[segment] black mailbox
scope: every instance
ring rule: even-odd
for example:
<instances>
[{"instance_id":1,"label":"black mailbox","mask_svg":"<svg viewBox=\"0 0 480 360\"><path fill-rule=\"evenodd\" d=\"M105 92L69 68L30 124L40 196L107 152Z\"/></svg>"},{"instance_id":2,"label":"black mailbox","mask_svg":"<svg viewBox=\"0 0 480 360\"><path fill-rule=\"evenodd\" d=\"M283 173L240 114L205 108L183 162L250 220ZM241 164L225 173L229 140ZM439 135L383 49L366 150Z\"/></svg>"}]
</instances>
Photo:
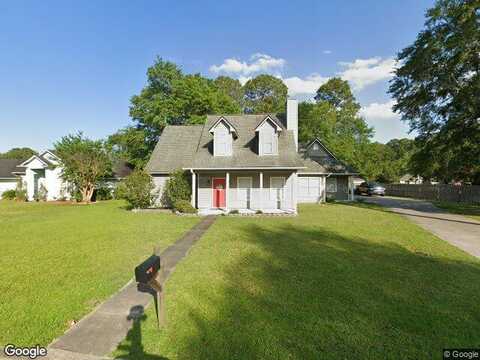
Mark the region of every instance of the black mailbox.
<instances>
[{"instance_id":1,"label":"black mailbox","mask_svg":"<svg viewBox=\"0 0 480 360\"><path fill-rule=\"evenodd\" d=\"M135 268L135 275L136 281L140 283L147 284L155 278L160 268L160 257L156 255L152 255L146 260Z\"/></svg>"}]
</instances>

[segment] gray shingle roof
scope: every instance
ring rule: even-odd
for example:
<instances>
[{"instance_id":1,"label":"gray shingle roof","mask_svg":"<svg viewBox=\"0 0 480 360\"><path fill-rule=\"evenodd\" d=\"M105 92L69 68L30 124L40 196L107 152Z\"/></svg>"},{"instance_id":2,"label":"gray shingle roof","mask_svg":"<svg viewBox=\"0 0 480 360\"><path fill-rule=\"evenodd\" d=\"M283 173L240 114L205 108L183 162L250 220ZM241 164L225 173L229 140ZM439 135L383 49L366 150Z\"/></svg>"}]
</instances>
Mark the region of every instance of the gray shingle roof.
<instances>
[{"instance_id":1,"label":"gray shingle roof","mask_svg":"<svg viewBox=\"0 0 480 360\"><path fill-rule=\"evenodd\" d=\"M315 139L307 144L299 144L299 153L305 168L299 170L299 173L320 173L357 174L358 172L352 167L344 163L335 157L327 147L318 139ZM314 151L311 146L316 140L320 145L319 151Z\"/></svg>"},{"instance_id":2,"label":"gray shingle roof","mask_svg":"<svg viewBox=\"0 0 480 360\"><path fill-rule=\"evenodd\" d=\"M203 127L203 125L194 125L190 126L166 126L146 166L146 170L152 173L169 173L175 170L187 167L191 167L194 154L196 150Z\"/></svg>"},{"instance_id":3,"label":"gray shingle roof","mask_svg":"<svg viewBox=\"0 0 480 360\"><path fill-rule=\"evenodd\" d=\"M298 168L300 172L333 173L355 173L355 170L331 156L316 156L310 152L306 153L305 148L296 153L293 131L285 129L284 122L272 114L261 114L257 115L223 115L236 129L236 136L233 142L233 156L213 157L213 135L208 131L211 127L222 115L209 115L204 125L182 126L167 126L163 132L146 167L147 171L151 173L170 173L176 169L189 168L199 169L270 168ZM255 129L264 119L267 115L283 129L279 134L278 148L279 152L278 156L259 156L257 152L257 140Z\"/></svg>"},{"instance_id":4,"label":"gray shingle roof","mask_svg":"<svg viewBox=\"0 0 480 360\"><path fill-rule=\"evenodd\" d=\"M237 133L237 137L233 142L233 156L217 157L213 157L213 136L207 130L218 120L219 116L208 116L201 135L197 150L193 159L192 168L218 168L275 167L294 167L298 168L303 166L299 157L295 150L295 145L293 132L285 129L278 118L271 114L262 114L260 115L236 115L224 116L235 128ZM264 119L268 115L283 129L279 134L278 145L278 156L259 156L257 150L257 138L254 130Z\"/></svg>"},{"instance_id":5,"label":"gray shingle roof","mask_svg":"<svg viewBox=\"0 0 480 360\"><path fill-rule=\"evenodd\" d=\"M0 179L10 179L14 180L16 176L12 173L15 172L22 172L25 170L22 168L18 168L17 166L22 163L22 159L0 159Z\"/></svg>"}]
</instances>

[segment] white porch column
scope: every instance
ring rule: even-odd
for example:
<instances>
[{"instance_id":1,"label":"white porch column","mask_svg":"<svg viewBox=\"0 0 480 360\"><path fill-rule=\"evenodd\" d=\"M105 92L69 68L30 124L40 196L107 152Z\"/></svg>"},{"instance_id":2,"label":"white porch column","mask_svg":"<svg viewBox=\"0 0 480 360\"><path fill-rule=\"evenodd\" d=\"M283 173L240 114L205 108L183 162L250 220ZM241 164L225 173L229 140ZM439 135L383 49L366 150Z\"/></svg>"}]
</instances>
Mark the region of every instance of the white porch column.
<instances>
[{"instance_id":1,"label":"white porch column","mask_svg":"<svg viewBox=\"0 0 480 360\"><path fill-rule=\"evenodd\" d=\"M326 178L328 177L324 176L322 177L323 179L323 202L326 202Z\"/></svg>"},{"instance_id":2,"label":"white porch column","mask_svg":"<svg viewBox=\"0 0 480 360\"><path fill-rule=\"evenodd\" d=\"M230 188L230 176L229 172L226 172L226 196L225 203L226 201L225 207L226 205L226 211L228 211L229 207Z\"/></svg>"},{"instance_id":3,"label":"white porch column","mask_svg":"<svg viewBox=\"0 0 480 360\"><path fill-rule=\"evenodd\" d=\"M354 191L353 176L349 176L348 178L349 190L349 200L353 201L354 199Z\"/></svg>"},{"instance_id":4,"label":"white porch column","mask_svg":"<svg viewBox=\"0 0 480 360\"><path fill-rule=\"evenodd\" d=\"M292 175L292 206L295 211L297 211L297 174L295 171Z\"/></svg>"},{"instance_id":5,"label":"white porch column","mask_svg":"<svg viewBox=\"0 0 480 360\"><path fill-rule=\"evenodd\" d=\"M260 172L259 174L260 178L259 179L260 197L260 209L263 209L263 196L264 198L263 189L263 172Z\"/></svg>"},{"instance_id":6,"label":"white porch column","mask_svg":"<svg viewBox=\"0 0 480 360\"><path fill-rule=\"evenodd\" d=\"M193 170L191 170L192 178L192 190L191 203L192 207L196 208L196 175Z\"/></svg>"}]
</instances>

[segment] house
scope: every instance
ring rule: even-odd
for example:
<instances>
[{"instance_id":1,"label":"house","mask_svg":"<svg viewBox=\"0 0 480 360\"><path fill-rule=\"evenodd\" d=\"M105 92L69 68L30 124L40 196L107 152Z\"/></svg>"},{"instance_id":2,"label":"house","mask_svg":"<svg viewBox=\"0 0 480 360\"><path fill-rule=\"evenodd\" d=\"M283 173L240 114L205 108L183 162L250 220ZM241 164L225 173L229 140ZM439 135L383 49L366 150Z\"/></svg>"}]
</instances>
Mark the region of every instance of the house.
<instances>
[{"instance_id":1,"label":"house","mask_svg":"<svg viewBox=\"0 0 480 360\"><path fill-rule=\"evenodd\" d=\"M13 190L16 188L18 178L14 173L19 170L17 166L21 164L23 160L17 159L0 159L0 199L4 191Z\"/></svg>"},{"instance_id":2,"label":"house","mask_svg":"<svg viewBox=\"0 0 480 360\"><path fill-rule=\"evenodd\" d=\"M153 179L157 189L161 194L171 172L181 168L190 174L192 187L192 206L205 211L212 209L273 212L297 212L297 203L314 202L322 202L329 198L340 200L353 200L353 187L352 176L357 175L356 171L342 162L318 139L313 139L307 144L298 144L298 104L296 100L288 100L286 115L282 118L273 114L249 115L215 115L207 116L206 124L187 126L166 126L146 167Z\"/></svg>"},{"instance_id":3,"label":"house","mask_svg":"<svg viewBox=\"0 0 480 360\"><path fill-rule=\"evenodd\" d=\"M51 201L63 199L70 199L69 185L62 179L62 172L61 159L51 150L47 150L22 162L17 160L11 161L9 165L4 160L0 160L0 175L5 176L5 183L0 182L0 193L2 188L15 189L19 179L25 187L27 192L27 199L31 201L37 198L37 196L42 190L46 195L46 200ZM120 180L131 173L132 169L127 163L120 161L115 163L112 176L103 180L106 186L113 186Z\"/></svg>"}]
</instances>

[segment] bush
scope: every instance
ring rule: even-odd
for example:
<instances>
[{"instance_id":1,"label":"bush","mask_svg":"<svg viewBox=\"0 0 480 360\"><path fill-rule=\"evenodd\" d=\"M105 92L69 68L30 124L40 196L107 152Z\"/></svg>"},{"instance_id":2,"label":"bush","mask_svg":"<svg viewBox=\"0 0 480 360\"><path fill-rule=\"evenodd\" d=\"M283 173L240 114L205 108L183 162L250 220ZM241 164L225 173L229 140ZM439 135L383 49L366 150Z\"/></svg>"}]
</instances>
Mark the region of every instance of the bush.
<instances>
[{"instance_id":1,"label":"bush","mask_svg":"<svg viewBox=\"0 0 480 360\"><path fill-rule=\"evenodd\" d=\"M2 193L2 199L7 200L14 200L16 196L16 192L13 188L12 190L7 190Z\"/></svg>"},{"instance_id":2,"label":"bush","mask_svg":"<svg viewBox=\"0 0 480 360\"><path fill-rule=\"evenodd\" d=\"M44 184L40 184L37 192L34 197L34 200L37 201L45 201L47 200L48 192Z\"/></svg>"},{"instance_id":3,"label":"bush","mask_svg":"<svg viewBox=\"0 0 480 360\"><path fill-rule=\"evenodd\" d=\"M239 214L239 210L235 209L230 211L229 210L229 214Z\"/></svg>"},{"instance_id":4,"label":"bush","mask_svg":"<svg viewBox=\"0 0 480 360\"><path fill-rule=\"evenodd\" d=\"M131 208L142 209L151 207L155 202L158 196L153 191L155 187L151 176L143 170L134 170L124 181L121 189L120 194L128 203Z\"/></svg>"},{"instance_id":5,"label":"bush","mask_svg":"<svg viewBox=\"0 0 480 360\"><path fill-rule=\"evenodd\" d=\"M263 211L261 210L256 210L255 214L263 214Z\"/></svg>"},{"instance_id":6,"label":"bush","mask_svg":"<svg viewBox=\"0 0 480 360\"><path fill-rule=\"evenodd\" d=\"M15 191L15 199L18 201L27 201L27 190L26 183L22 182L20 179L17 181L17 185Z\"/></svg>"},{"instance_id":7,"label":"bush","mask_svg":"<svg viewBox=\"0 0 480 360\"><path fill-rule=\"evenodd\" d=\"M189 202L191 197L191 186L188 180L187 173L182 170L178 170L170 174L170 179L166 182L164 192L162 197L162 201L165 205L169 207L173 207L178 201L183 200Z\"/></svg>"},{"instance_id":8,"label":"bush","mask_svg":"<svg viewBox=\"0 0 480 360\"><path fill-rule=\"evenodd\" d=\"M177 200L179 201L175 202L173 208L178 211L182 213L187 213L192 214L197 213L197 209L194 208L189 201L185 200Z\"/></svg>"},{"instance_id":9,"label":"bush","mask_svg":"<svg viewBox=\"0 0 480 360\"><path fill-rule=\"evenodd\" d=\"M113 195L114 199L125 199L127 190L126 189L126 185L124 181L118 183L117 184L113 192Z\"/></svg>"},{"instance_id":10,"label":"bush","mask_svg":"<svg viewBox=\"0 0 480 360\"><path fill-rule=\"evenodd\" d=\"M104 185L99 187L95 190L95 200L98 201L107 200L111 200L113 197L113 190L109 187Z\"/></svg>"}]
</instances>

